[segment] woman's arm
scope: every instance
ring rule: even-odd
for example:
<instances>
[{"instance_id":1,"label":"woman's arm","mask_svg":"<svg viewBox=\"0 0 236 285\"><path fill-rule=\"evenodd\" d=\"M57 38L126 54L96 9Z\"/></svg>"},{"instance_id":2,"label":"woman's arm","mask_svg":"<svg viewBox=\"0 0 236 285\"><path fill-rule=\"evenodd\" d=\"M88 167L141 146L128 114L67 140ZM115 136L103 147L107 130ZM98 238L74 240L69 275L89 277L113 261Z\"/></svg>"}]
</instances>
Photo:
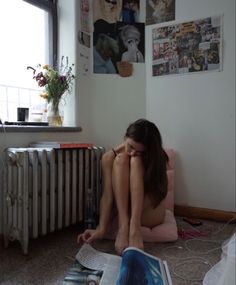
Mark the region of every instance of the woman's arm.
<instances>
[{"instance_id":1,"label":"woman's arm","mask_svg":"<svg viewBox=\"0 0 236 285\"><path fill-rule=\"evenodd\" d=\"M115 156L114 151L110 150L103 155L102 160L102 165L103 187L103 191L102 196L100 202L100 213L99 224L95 230L93 229L88 229L83 232L85 233L80 234L77 239L78 243L83 242L87 242L89 243L96 239L104 238L103 237L107 229L109 221L114 198L113 199L112 182L112 172L113 164ZM115 150L118 150L119 146L118 148L115 148Z\"/></svg>"}]
</instances>

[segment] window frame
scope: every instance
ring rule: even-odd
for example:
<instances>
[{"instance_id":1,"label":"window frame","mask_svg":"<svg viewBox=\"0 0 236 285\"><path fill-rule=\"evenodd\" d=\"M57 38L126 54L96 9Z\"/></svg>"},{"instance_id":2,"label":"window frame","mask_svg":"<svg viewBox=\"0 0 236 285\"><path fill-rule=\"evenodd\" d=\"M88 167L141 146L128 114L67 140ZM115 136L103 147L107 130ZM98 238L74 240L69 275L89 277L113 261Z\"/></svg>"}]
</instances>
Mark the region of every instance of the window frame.
<instances>
[{"instance_id":1,"label":"window frame","mask_svg":"<svg viewBox=\"0 0 236 285\"><path fill-rule=\"evenodd\" d=\"M58 62L57 58L58 56L58 12L57 14L58 4L57 6L58 1L56 0L20 0L19 2L23 3L23 2L27 3L27 6L31 6L32 8L34 7L39 9L43 12L47 13L47 35L46 33L47 40L47 44L45 47L46 57L47 61L50 66L56 67ZM0 88L4 88L2 89L6 91L7 99L6 97L7 110L9 109L8 104L8 96L7 91L9 87L18 88L18 94L20 89L21 90L25 89L25 88L21 86L22 87L16 86L14 83L13 85L9 82L5 84L3 83L4 84L0 83ZM12 118L9 117L9 114L7 114L7 118L5 115L5 121L12 121ZM30 88L26 88L27 89L29 90L33 90L31 86ZM20 107L18 103L20 103L15 102L18 107ZM0 118L2 123L3 118ZM15 121L14 118L13 121Z\"/></svg>"},{"instance_id":2,"label":"window frame","mask_svg":"<svg viewBox=\"0 0 236 285\"><path fill-rule=\"evenodd\" d=\"M41 9L48 13L48 44L49 48L47 52L48 62L50 65L56 67L58 63L58 0L21 0L25 2ZM5 128L10 130L11 131L15 131L16 127L18 130L22 128L21 126L7 126L6 124ZM1 117L0 120L0 127L3 123ZM42 129L45 127L41 127Z\"/></svg>"},{"instance_id":3,"label":"window frame","mask_svg":"<svg viewBox=\"0 0 236 285\"><path fill-rule=\"evenodd\" d=\"M24 1L48 12L49 14L49 64L55 67L57 65L58 59L58 20L57 5L58 1L56 0L22 0Z\"/></svg>"}]
</instances>

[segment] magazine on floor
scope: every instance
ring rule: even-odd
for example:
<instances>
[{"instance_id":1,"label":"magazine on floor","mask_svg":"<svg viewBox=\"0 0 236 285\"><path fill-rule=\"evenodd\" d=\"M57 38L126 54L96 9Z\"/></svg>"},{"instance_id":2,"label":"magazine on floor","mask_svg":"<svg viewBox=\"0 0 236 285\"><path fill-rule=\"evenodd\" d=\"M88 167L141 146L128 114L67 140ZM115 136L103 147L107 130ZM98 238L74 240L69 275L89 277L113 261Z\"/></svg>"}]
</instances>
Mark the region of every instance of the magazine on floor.
<instances>
[{"instance_id":1,"label":"magazine on floor","mask_svg":"<svg viewBox=\"0 0 236 285\"><path fill-rule=\"evenodd\" d=\"M166 262L154 256L134 247L130 247L126 248L121 256L105 253L97 250L88 244L84 244L76 255L76 259L74 265L67 273L63 285L76 284L87 285L85 284L102 285L156 285L172 285L172 283L168 267Z\"/></svg>"}]
</instances>

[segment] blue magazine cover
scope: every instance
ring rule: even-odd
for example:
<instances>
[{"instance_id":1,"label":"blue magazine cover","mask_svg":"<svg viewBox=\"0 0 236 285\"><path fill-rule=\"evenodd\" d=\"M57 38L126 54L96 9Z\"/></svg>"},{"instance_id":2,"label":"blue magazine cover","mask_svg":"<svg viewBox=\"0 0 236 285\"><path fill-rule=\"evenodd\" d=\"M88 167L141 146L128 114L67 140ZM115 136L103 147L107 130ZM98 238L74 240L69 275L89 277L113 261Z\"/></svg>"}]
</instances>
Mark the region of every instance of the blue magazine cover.
<instances>
[{"instance_id":1,"label":"blue magazine cover","mask_svg":"<svg viewBox=\"0 0 236 285\"><path fill-rule=\"evenodd\" d=\"M165 276L165 272L164 268L158 259L136 248L130 247L124 251L120 268L120 273L116 285L128 285L126 284L133 285L163 285L167 284L166 281L167 276Z\"/></svg>"},{"instance_id":2,"label":"blue magazine cover","mask_svg":"<svg viewBox=\"0 0 236 285\"><path fill-rule=\"evenodd\" d=\"M119 256L99 251L88 244L84 243L76 255L76 259L72 268L67 273L64 280L63 285L70 285L74 284L83 285L158 285L172 285L172 281L170 275L168 267L166 262L144 251L134 247L129 247L124 250L122 256Z\"/></svg>"}]
</instances>

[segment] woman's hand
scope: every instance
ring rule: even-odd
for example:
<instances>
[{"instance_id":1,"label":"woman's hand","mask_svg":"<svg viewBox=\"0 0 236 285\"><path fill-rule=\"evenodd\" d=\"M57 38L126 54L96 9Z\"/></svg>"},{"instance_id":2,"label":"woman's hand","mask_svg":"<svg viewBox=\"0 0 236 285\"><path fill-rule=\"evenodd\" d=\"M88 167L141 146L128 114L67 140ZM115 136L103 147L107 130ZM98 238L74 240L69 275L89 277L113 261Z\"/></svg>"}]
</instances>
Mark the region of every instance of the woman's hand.
<instances>
[{"instance_id":1,"label":"woman's hand","mask_svg":"<svg viewBox=\"0 0 236 285\"><path fill-rule=\"evenodd\" d=\"M102 239L104 235L104 232L102 231L98 228L96 229L89 229L85 230L82 234L78 235L77 239L77 243L86 242L86 243L90 243L95 240L98 239Z\"/></svg>"}]
</instances>

